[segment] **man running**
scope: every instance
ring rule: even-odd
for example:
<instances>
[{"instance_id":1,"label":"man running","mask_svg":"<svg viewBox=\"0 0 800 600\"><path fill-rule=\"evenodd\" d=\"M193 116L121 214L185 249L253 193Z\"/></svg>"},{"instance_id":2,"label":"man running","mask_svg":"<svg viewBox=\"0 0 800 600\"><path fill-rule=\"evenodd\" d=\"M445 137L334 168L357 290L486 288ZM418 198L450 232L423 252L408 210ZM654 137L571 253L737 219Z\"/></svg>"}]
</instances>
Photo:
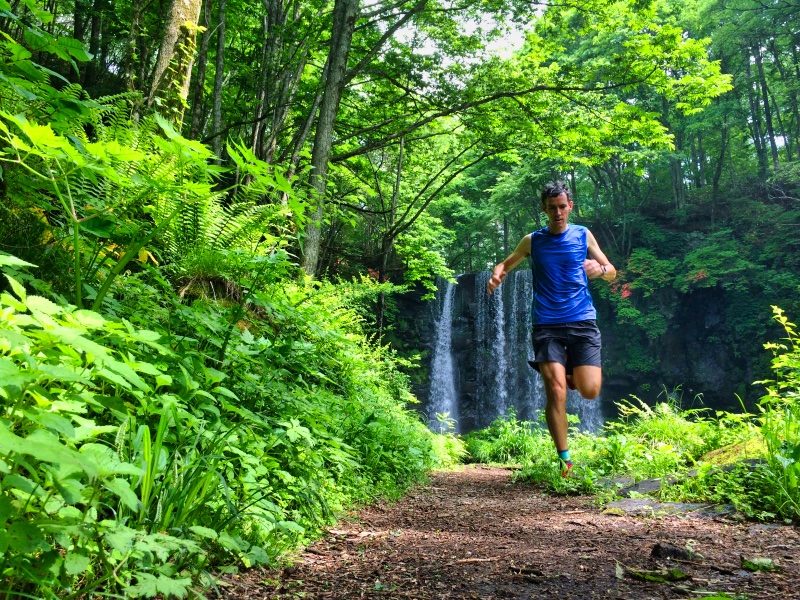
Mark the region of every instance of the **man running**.
<instances>
[{"instance_id":1,"label":"man running","mask_svg":"<svg viewBox=\"0 0 800 600\"><path fill-rule=\"evenodd\" d=\"M500 285L510 271L529 256L533 275L532 337L534 356L531 366L541 373L546 393L545 413L547 425L562 464L562 476L567 477L572 468L567 439L568 426L566 412L567 387L578 390L585 399L595 399L599 394L602 382L601 357L601 336L595 321L596 313L588 287L588 280L600 277L606 280L614 280L617 271L601 250L593 234L585 227L567 223L573 207L570 188L559 181L546 184L541 194L541 205L548 218L548 226L525 236L511 255L495 267L487 287L490 294Z\"/></svg>"}]
</instances>

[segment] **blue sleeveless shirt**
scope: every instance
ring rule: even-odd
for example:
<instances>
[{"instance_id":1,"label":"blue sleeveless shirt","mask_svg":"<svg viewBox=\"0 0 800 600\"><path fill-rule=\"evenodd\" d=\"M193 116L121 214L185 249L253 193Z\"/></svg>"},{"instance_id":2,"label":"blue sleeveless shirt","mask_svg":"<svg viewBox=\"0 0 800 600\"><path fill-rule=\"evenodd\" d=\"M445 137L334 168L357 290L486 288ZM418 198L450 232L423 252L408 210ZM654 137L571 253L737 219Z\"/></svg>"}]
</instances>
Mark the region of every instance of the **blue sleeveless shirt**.
<instances>
[{"instance_id":1,"label":"blue sleeveless shirt","mask_svg":"<svg viewBox=\"0 0 800 600\"><path fill-rule=\"evenodd\" d=\"M588 287L588 278L582 265L587 256L587 228L577 225L568 225L567 229L559 234L550 234L547 228L532 232L530 262L533 275L533 295L532 318L534 325L551 324L561 324L596 319L596 313Z\"/></svg>"}]
</instances>

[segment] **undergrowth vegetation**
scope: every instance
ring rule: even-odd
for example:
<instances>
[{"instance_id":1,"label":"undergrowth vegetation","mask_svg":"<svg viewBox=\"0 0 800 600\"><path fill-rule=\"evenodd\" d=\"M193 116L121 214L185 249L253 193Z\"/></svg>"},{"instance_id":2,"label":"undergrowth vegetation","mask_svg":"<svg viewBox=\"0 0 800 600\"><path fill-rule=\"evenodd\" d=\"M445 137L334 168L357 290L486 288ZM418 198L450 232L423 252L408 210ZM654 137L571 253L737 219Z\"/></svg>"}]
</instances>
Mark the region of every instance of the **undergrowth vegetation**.
<instances>
[{"instance_id":1,"label":"undergrowth vegetation","mask_svg":"<svg viewBox=\"0 0 800 600\"><path fill-rule=\"evenodd\" d=\"M268 165L234 142L228 148L236 173L218 167L208 147L182 137L177 126L155 114L139 115L132 95L91 100L79 86L51 86L52 71L39 66L22 44L7 36L0 40L0 143L2 212L0 220L0 498L0 590L6 597L46 598L200 596L217 572L267 563L314 536L344 509L380 496L395 496L435 466L455 463L463 449L456 438L434 436L409 407L415 402L397 356L365 334L362 313L389 286L369 279L340 283L311 282L286 249L307 209L305 199L280 175L281 166ZM73 60L87 59L80 47L45 33L33 18L16 21L28 39L39 39L38 51ZM7 3L0 2L5 18L16 19Z\"/></svg>"},{"instance_id":2,"label":"undergrowth vegetation","mask_svg":"<svg viewBox=\"0 0 800 600\"><path fill-rule=\"evenodd\" d=\"M661 483L657 496L662 501L702 502L729 506L751 519L800 521L800 345L795 326L775 307L775 318L786 331L786 339L765 345L774 355L772 363L774 380L759 382L768 391L761 399L756 414L681 409L678 394L652 407L635 398L618 404L619 417L595 434L580 432L573 426L570 431L570 450L575 466L571 478L562 479L551 439L543 423L518 421L513 410L499 418L486 429L467 434L464 441L471 460L519 465L518 479L544 483L558 493L597 493L604 498L611 498L618 489L645 479L660 479Z\"/></svg>"},{"instance_id":3,"label":"undergrowth vegetation","mask_svg":"<svg viewBox=\"0 0 800 600\"><path fill-rule=\"evenodd\" d=\"M0 537L6 590L30 594L103 591L134 597L170 594L181 596L216 565L248 566L267 562L316 533L345 507L383 495L394 496L438 463L456 459L453 441L443 444L405 406L411 401L406 382L387 351L366 341L345 298L329 285L310 291L301 285L266 286L252 296L245 317L230 326L231 308L205 299L186 305L153 269L121 278L105 315L28 293L22 282L34 284L25 264L9 255L0 257L11 289L0 296L0 391L5 405L0 426L3 477L0 504L6 527Z\"/></svg>"}]
</instances>

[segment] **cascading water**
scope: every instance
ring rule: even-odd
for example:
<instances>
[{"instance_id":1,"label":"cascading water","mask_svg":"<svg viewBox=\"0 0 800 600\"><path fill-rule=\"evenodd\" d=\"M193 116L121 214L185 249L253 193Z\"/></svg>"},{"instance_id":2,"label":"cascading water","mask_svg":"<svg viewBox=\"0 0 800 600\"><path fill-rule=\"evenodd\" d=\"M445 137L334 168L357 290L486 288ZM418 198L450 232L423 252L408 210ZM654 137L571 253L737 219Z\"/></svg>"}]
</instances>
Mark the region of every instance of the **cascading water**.
<instances>
[{"instance_id":1,"label":"cascading water","mask_svg":"<svg viewBox=\"0 0 800 600\"><path fill-rule=\"evenodd\" d=\"M433 430L443 432L450 430L457 429L458 417L455 378L451 345L452 332L453 301L455 294L455 284L446 281L446 288L439 318L436 327L436 343L432 365L428 419L429 425Z\"/></svg>"},{"instance_id":2,"label":"cascading water","mask_svg":"<svg viewBox=\"0 0 800 600\"><path fill-rule=\"evenodd\" d=\"M486 412L494 417L505 414L508 398L507 384L508 368L506 341L504 299L500 289L490 296L486 290L491 273L485 271L475 274L476 328L475 334L477 345L476 372L484 375L478 383L481 395L488 400Z\"/></svg>"},{"instance_id":3,"label":"cascading water","mask_svg":"<svg viewBox=\"0 0 800 600\"><path fill-rule=\"evenodd\" d=\"M527 363L532 359L530 310L532 299L531 273L529 269L520 268L509 274L502 285L490 296L485 289L491 273L485 272L460 276L457 285L440 285L438 297L441 308L436 322L436 338L434 347L427 414L431 428L437 430L443 428L435 414L449 413L450 418L458 419L457 431L468 431L488 426L497 416L505 414L512 406L520 420L537 421L545 406L545 395L541 378ZM576 392L569 392L567 402L567 412L579 416L581 430L597 430L603 423L598 400L586 401Z\"/></svg>"}]
</instances>

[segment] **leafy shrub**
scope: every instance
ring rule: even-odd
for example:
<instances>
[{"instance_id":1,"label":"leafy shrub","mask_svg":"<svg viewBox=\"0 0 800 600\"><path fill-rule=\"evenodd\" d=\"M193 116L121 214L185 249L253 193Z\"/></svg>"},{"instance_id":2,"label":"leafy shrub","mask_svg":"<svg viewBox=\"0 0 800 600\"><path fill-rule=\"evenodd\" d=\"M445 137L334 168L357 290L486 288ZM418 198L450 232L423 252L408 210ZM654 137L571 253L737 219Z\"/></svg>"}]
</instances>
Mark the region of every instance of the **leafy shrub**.
<instances>
[{"instance_id":1,"label":"leafy shrub","mask_svg":"<svg viewBox=\"0 0 800 600\"><path fill-rule=\"evenodd\" d=\"M672 473L691 465L706 452L714 448L718 427L714 421L703 416L703 410L681 410L675 401L657 403L653 408L635 398L636 403L630 401L617 403L621 419L607 424L606 431L611 435L598 441L597 456L606 473L622 472L635 473L640 477L657 477Z\"/></svg>"},{"instance_id":2,"label":"leafy shrub","mask_svg":"<svg viewBox=\"0 0 800 600\"><path fill-rule=\"evenodd\" d=\"M767 394L760 399L761 417L761 431L767 446L767 468L763 469L762 475L770 492L765 499L776 515L786 518L800 519L800 342L796 330L796 325L787 319L780 308L773 307L775 320L782 326L787 336L782 343L769 343L764 346L773 352L772 367L776 380L760 382L767 387Z\"/></svg>"},{"instance_id":3,"label":"leafy shrub","mask_svg":"<svg viewBox=\"0 0 800 600\"><path fill-rule=\"evenodd\" d=\"M180 379L164 372L156 364L176 358L155 331L137 329L124 322L110 322L97 313L55 304L42 296L29 295L15 277L7 277L15 295L1 294L2 330L0 334L0 392L5 410L0 425L0 467L4 475L0 488L0 503L5 524L0 543L4 574L11 589L18 593L67 588L87 593L95 588L123 591L131 597L168 593L182 595L207 563L203 530L192 530L210 515L228 518L231 506L209 504L220 484L209 481L205 469L184 470L181 490L163 484L172 475L171 462L189 460L208 449L200 424L205 410L219 410L214 394L196 395L200 385L184 370ZM126 446L126 431L134 429L137 446L132 453ZM2 256L3 265L26 266L12 257ZM152 492L157 490L177 492L179 499ZM148 425L158 423L154 440Z\"/></svg>"},{"instance_id":4,"label":"leafy shrub","mask_svg":"<svg viewBox=\"0 0 800 600\"><path fill-rule=\"evenodd\" d=\"M547 444L551 444L549 434L537 424L525 421L521 422L517 420L513 406L505 415L501 415L485 429L467 434L465 438L466 450L473 461L478 462L519 463L530 461L535 456L541 454ZM552 455L553 451L546 451L548 455Z\"/></svg>"},{"instance_id":5,"label":"leafy shrub","mask_svg":"<svg viewBox=\"0 0 800 600\"><path fill-rule=\"evenodd\" d=\"M128 596L183 595L212 564L236 563L247 566L271 560L331 521L336 511L380 494L395 495L442 460L452 460L459 450L459 440L433 436L415 414L401 407L411 400L406 381L387 350L367 343L359 329L359 317L331 290L311 295L302 286L266 285L241 309L201 299L187 307L154 268L118 278L105 304L112 318L29 294L19 280L33 281L21 260L3 255L12 292L0 295L0 390L6 411L0 425L0 466L5 472L0 491L7 529L0 552L13 589L32 594L65 589L122 593ZM272 261L266 283L296 268L286 262Z\"/></svg>"}]
</instances>

